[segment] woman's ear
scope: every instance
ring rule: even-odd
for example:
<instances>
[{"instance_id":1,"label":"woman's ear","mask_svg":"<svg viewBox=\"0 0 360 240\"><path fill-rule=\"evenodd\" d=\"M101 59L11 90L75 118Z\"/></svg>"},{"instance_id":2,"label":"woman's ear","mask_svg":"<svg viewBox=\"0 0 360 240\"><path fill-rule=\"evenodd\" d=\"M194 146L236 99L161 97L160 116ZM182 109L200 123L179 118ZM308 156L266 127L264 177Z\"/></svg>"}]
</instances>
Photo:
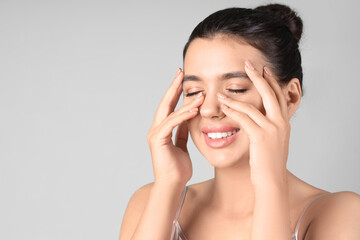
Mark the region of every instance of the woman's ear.
<instances>
[{"instance_id":1,"label":"woman's ear","mask_svg":"<svg viewBox=\"0 0 360 240\"><path fill-rule=\"evenodd\" d=\"M296 111L301 102L302 94L301 86L299 80L300 79L294 78L290 80L287 85L285 85L282 89L287 103L287 107L289 120Z\"/></svg>"}]
</instances>

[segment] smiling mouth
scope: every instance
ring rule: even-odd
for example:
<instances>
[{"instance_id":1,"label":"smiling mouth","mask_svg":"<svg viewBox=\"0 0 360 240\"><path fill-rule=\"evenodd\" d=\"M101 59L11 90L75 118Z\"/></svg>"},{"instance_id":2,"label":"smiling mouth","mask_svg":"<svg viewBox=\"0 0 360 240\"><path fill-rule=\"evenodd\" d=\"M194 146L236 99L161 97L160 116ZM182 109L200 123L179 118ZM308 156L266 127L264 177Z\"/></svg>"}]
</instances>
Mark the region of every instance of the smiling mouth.
<instances>
[{"instance_id":1,"label":"smiling mouth","mask_svg":"<svg viewBox=\"0 0 360 240\"><path fill-rule=\"evenodd\" d=\"M212 139L218 139L227 138L237 133L240 129L236 129L236 130L225 132L210 132L206 133L209 138Z\"/></svg>"}]
</instances>

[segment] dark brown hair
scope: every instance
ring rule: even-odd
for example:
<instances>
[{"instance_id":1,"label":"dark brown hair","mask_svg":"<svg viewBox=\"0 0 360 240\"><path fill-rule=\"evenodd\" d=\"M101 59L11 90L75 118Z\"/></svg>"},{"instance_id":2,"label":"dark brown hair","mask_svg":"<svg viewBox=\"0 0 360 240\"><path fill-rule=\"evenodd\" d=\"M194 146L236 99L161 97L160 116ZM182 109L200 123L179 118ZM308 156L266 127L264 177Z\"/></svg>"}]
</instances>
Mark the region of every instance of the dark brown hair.
<instances>
[{"instance_id":1,"label":"dark brown hair","mask_svg":"<svg viewBox=\"0 0 360 240\"><path fill-rule=\"evenodd\" d=\"M242 8L229 8L218 11L210 15L198 24L192 32L183 50L183 59L185 59L187 50L192 41L197 38L204 38L211 39L219 35L233 36L244 41L262 52L266 59L272 72L277 76L278 80L281 85L286 84L293 78L298 78L302 89L302 83L303 75L301 63L301 57L298 44L301 38L303 27L301 18L292 10L288 6L279 4L270 4L268 5L260 6L254 9Z\"/></svg>"}]
</instances>

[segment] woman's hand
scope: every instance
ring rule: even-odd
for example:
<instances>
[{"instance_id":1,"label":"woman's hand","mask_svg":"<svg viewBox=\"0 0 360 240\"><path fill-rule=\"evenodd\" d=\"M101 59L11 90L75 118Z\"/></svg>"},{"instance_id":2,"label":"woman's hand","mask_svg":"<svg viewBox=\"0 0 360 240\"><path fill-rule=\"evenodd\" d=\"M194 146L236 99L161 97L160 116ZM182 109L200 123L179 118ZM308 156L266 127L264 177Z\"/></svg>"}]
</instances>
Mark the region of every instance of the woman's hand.
<instances>
[{"instance_id":1,"label":"woman's hand","mask_svg":"<svg viewBox=\"0 0 360 240\"><path fill-rule=\"evenodd\" d=\"M147 137L151 152L154 172L155 176L155 183L177 183L185 184L192 176L192 165L188 151L186 146L188 138L188 130L186 122L188 120L195 117L198 113L198 108L202 103L204 99L203 95L200 93L194 100L178 109L175 113L174 111L182 91L183 72L179 68L176 75L176 76L171 85L165 94L160 103L155 115L154 120ZM172 140L172 135L173 129L178 126L174 144Z\"/></svg>"},{"instance_id":2,"label":"woman's hand","mask_svg":"<svg viewBox=\"0 0 360 240\"><path fill-rule=\"evenodd\" d=\"M250 164L251 180L254 186L255 192L255 203L252 223L251 240L274 239L291 239L292 234L288 201L287 171L286 166L288 154L290 133L290 125L288 117L286 99L279 85L276 80L271 74L268 68L264 67L264 77L254 69L250 62L246 62L245 70L250 79L259 92L262 98L265 111L265 115L252 105L247 103L236 101L219 94L219 100L222 104L222 109L224 113L238 123L240 128L246 132L250 142Z\"/></svg>"},{"instance_id":3,"label":"woman's hand","mask_svg":"<svg viewBox=\"0 0 360 240\"><path fill-rule=\"evenodd\" d=\"M277 184L286 182L286 164L288 155L290 132L290 125L288 117L286 99L277 81L271 74L267 67L264 68L264 78L247 60L245 69L250 79L261 95L266 113L266 115L262 114L258 109L251 104L234 100L221 94L218 94L219 100L222 104L221 106L224 113L229 117L238 122L240 128L246 132L250 142L250 157L251 179L254 186L259 186L265 183L273 183Z\"/></svg>"}]
</instances>

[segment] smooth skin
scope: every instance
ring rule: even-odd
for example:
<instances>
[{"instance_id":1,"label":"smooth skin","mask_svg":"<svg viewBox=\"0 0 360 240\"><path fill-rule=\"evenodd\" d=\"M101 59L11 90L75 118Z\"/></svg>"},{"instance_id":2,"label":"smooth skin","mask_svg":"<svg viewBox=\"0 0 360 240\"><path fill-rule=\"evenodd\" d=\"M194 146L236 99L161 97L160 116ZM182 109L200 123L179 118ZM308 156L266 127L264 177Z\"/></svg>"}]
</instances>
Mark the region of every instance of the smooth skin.
<instances>
[{"instance_id":1,"label":"smooth skin","mask_svg":"<svg viewBox=\"0 0 360 240\"><path fill-rule=\"evenodd\" d=\"M360 240L360 195L348 191L332 193L316 188L302 181L287 170L286 166L288 155L291 125L289 121L299 106L301 99L301 90L299 80L295 78L285 85L279 85L271 65L258 50L247 44L225 36L218 36L212 39L196 39L190 44L184 63L184 72L178 70L176 77L160 103L151 128L148 134L148 140L151 151L155 177L155 181L140 188L132 196L125 212L119 238L120 240L139 239L169 240L173 221L183 189L192 176L192 164L186 145L189 131L196 146L214 168L215 177L207 181L188 186L188 191L178 220L188 239L249 239L254 240L277 239L290 240L298 219L307 204L316 196L326 193L312 204L303 218L299 232L299 239L312 240ZM235 141L226 147L214 149L206 145L201 128L208 125L215 126L230 126L240 128ZM182 92L184 96L183 106L174 112L175 107ZM179 125L174 144L171 138L172 130ZM235 72L245 73L245 77L228 77ZM246 88L245 92L233 91Z\"/></svg>"}]
</instances>

